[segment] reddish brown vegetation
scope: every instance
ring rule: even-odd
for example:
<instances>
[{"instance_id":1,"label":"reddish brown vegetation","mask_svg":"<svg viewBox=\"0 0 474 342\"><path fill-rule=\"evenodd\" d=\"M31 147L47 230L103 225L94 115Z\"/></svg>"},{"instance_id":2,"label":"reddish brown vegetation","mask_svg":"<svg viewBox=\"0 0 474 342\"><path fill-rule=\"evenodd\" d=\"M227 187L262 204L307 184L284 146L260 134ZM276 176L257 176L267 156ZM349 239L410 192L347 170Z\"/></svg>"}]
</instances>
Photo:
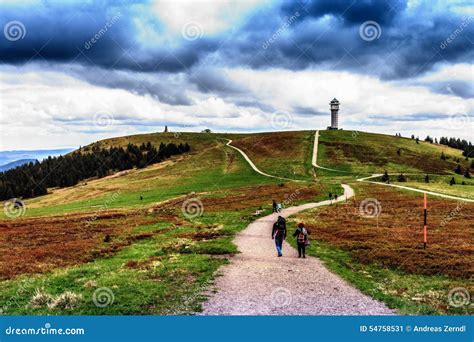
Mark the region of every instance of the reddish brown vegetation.
<instances>
[{"instance_id":1,"label":"reddish brown vegetation","mask_svg":"<svg viewBox=\"0 0 474 342\"><path fill-rule=\"evenodd\" d=\"M98 254L102 255L116 251L138 239L147 237L140 235L129 235L136 225L149 223L155 218L142 215L116 211L109 211L94 215L77 214L52 217L31 218L0 222L0 279L8 279L23 273L37 273L49 271L60 266L73 265L91 260ZM120 242L114 242L115 238L126 235ZM107 235L111 240L110 245L105 242Z\"/></svg>"},{"instance_id":2,"label":"reddish brown vegetation","mask_svg":"<svg viewBox=\"0 0 474 342\"><path fill-rule=\"evenodd\" d=\"M365 263L376 263L393 269L397 269L410 273L432 275L444 275L462 278L471 278L474 270L474 204L443 199L435 197L428 197L428 242L427 249L423 249L423 195L399 191L384 187L371 185L356 187L357 197L356 201L350 201L347 206L341 205L318 209L314 218L305 213L303 218L310 222L309 227L313 238L326 242L349 251L359 261ZM361 201L367 198L375 198L380 202L382 210L380 215L378 229L376 218L361 217L359 208ZM448 219L451 213L453 219Z\"/></svg>"},{"instance_id":3,"label":"reddish brown vegetation","mask_svg":"<svg viewBox=\"0 0 474 342\"><path fill-rule=\"evenodd\" d=\"M159 204L147 210L108 210L95 214L78 214L9 220L0 222L0 279L9 279L21 274L30 273L41 273L53 270L55 268L80 264L101 257L108 257L136 241L149 238L156 234L167 233L169 229L137 234L131 232L136 226L154 223L158 220L170 222L170 228L188 224L180 218L182 204L187 198L200 196L192 194L188 196L182 196ZM296 200L312 200L318 193L317 185L287 184L283 185L271 185L232 190L222 192L222 198L201 198L205 211L236 210L261 206L265 202L270 205L272 199L283 202L288 198ZM219 233L207 227L201 231L198 226L195 232L185 236L195 241L210 240L219 237Z\"/></svg>"},{"instance_id":4,"label":"reddish brown vegetation","mask_svg":"<svg viewBox=\"0 0 474 342\"><path fill-rule=\"evenodd\" d=\"M214 197L210 198L201 198L206 211L237 210L249 208L257 208L265 203L268 205L272 203L272 198L278 202L282 202L285 206L289 206L293 204L297 201L310 201L315 199L321 192L320 187L314 184L306 184L286 183L282 185L271 184L273 185L256 186L242 189L235 192L226 193L224 198L219 198Z\"/></svg>"}]
</instances>

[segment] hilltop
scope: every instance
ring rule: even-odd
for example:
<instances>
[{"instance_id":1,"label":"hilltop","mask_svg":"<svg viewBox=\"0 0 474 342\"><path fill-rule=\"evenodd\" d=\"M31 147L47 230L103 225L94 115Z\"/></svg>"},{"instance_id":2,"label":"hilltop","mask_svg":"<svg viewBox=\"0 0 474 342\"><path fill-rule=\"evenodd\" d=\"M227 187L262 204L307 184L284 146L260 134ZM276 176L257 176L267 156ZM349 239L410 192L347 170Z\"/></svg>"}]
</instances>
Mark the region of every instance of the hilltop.
<instances>
[{"instance_id":1,"label":"hilltop","mask_svg":"<svg viewBox=\"0 0 474 342\"><path fill-rule=\"evenodd\" d=\"M332 269L365 292L409 313L453 312L438 301L419 304L405 298L401 300L396 293L408 283L422 284L409 293L412 298L433 281L432 275L436 270L436 263L431 264L433 272L426 273L422 256L416 262L400 264L398 250L416 254L420 239L411 233L414 226L419 230L420 194L356 181L361 176L384 171L410 173L410 187L435 187L439 192L448 190L455 194L472 193L472 184L449 186L443 177L452 177L458 157L464 168L468 166L460 151L444 146L386 135L345 131L320 131L318 164L341 172L313 168L312 159L315 131L240 134L208 133L152 133L105 139L80 148L80 152L89 153L94 147L105 148L152 143L156 147L162 143L189 144L190 151L150 166L116 172L106 177L86 179L71 187L50 188L47 195L25 200L25 206L17 210L18 216L0 219L0 240L9 242L0 246L0 302L10 298L21 284L35 274L24 294L12 307L3 308L9 314L147 314L192 313L198 311L204 298L200 294L209 287L218 269L239 251L233 243L234 236L256 219L270 213L273 199L287 207L326 200L329 193L339 195L340 205L303 213L292 220L292 226L299 220L306 221L314 231L314 246L308 253L323 258ZM451 248L447 276L461 279L437 278L436 298L443 296L443 289L466 285L465 265L469 263L459 243L469 237L470 203L466 203L455 229L450 228L451 243L442 242L447 232L444 226L430 233L430 249L424 254L428 258L433 251L442 256L446 248ZM357 214L361 203L343 198L342 181L354 187L357 196L379 198L384 211L381 221L382 226L375 231L373 221ZM37 296L60 296L69 291L76 295L77 305L72 310L30 305L39 288L42 292ZM430 222L440 223L452 210L453 201L430 198L430 205L436 205L436 212L430 214ZM390 268L393 293L379 292L380 283L360 278L364 271L375 279L380 278L380 266ZM94 291L105 287L112 290L116 303L105 308L96 307L91 300ZM376 235L381 253L366 255L364 241ZM396 228L400 238L391 240L388 246L385 239L394 217L400 217ZM446 174L427 184L421 182L426 172ZM256 172L237 149L245 153L258 169L272 177ZM408 275L398 274L399 270L412 272ZM336 221L339 229L330 229ZM450 159L440 159L441 152ZM354 270L362 270L358 276Z\"/></svg>"}]
</instances>

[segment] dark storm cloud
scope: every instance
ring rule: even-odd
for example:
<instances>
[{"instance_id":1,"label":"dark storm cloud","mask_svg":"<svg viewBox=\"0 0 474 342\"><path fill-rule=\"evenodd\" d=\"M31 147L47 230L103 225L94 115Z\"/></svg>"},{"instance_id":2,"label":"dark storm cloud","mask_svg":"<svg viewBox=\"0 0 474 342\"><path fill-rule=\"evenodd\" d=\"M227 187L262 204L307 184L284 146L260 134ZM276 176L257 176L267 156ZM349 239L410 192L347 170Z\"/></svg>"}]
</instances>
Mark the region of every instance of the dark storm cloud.
<instances>
[{"instance_id":1,"label":"dark storm cloud","mask_svg":"<svg viewBox=\"0 0 474 342\"><path fill-rule=\"evenodd\" d=\"M204 71L193 72L204 64L215 66L247 66L260 69L275 67L297 70L313 67L351 71L379 76L386 79L411 78L430 70L437 62L470 62L474 57L473 46L468 37L474 36L474 22L450 11L434 11L429 3L408 10L406 1L362 0L358 1L322 0L314 1L282 2L279 6L261 8L247 18L246 22L231 32L190 41L176 37L172 46L139 40L135 23L137 19L150 29L163 30L158 22L152 25L147 2L137 1L133 7L129 2L104 1L82 4L48 4L24 6L1 5L0 22L2 28L8 21L17 20L26 26L26 37L17 41L0 38L0 62L11 64L19 64L34 60L71 63L138 72L187 73L191 75L189 80L202 92L231 94L243 91L218 74ZM109 87L122 87L138 93L150 93L167 103L188 104L187 96L170 96L161 85L148 82L138 85L126 79L114 77L101 83ZM367 21L375 21L381 28L380 38L370 41L363 40L359 34L360 25ZM118 14L119 16L95 42L91 42ZM461 90L454 87L453 92L465 97ZM136 10L136 6L143 6L142 12ZM454 39L443 45L454 34ZM93 84L99 81L90 79Z\"/></svg>"},{"instance_id":2,"label":"dark storm cloud","mask_svg":"<svg viewBox=\"0 0 474 342\"><path fill-rule=\"evenodd\" d=\"M313 17L317 18L326 15L331 15L343 18L348 25L353 24L359 24L371 20L375 21L382 25L392 22L395 16L406 8L406 1L402 0L342 0L320 1L306 1L287 2L282 5L282 14L289 15L297 11L301 13L303 17Z\"/></svg>"},{"instance_id":3,"label":"dark storm cloud","mask_svg":"<svg viewBox=\"0 0 474 342\"><path fill-rule=\"evenodd\" d=\"M24 39L12 40L4 35L0 40L0 61L9 64L21 64L32 61L71 62L113 69L126 69L136 71L160 71L179 72L191 67L200 60L201 56L213 51L216 43L204 39L193 42L186 42L181 46L170 49L163 46L147 46L136 39L137 32L133 23L136 14L130 12L131 2L102 1L82 4L63 4L59 3L25 6L6 5L0 6L0 23L2 28L12 21L17 21L24 25L25 33Z\"/></svg>"},{"instance_id":4,"label":"dark storm cloud","mask_svg":"<svg viewBox=\"0 0 474 342\"><path fill-rule=\"evenodd\" d=\"M142 73L125 70L102 69L98 68L88 69L82 66L72 66L64 71L73 76L84 80L92 84L113 89L125 89L135 94L144 95L149 95L163 103L174 105L182 105L187 106L192 104L191 100L187 95L186 84L183 80L185 76L175 73Z\"/></svg>"},{"instance_id":5,"label":"dark storm cloud","mask_svg":"<svg viewBox=\"0 0 474 342\"><path fill-rule=\"evenodd\" d=\"M313 108L309 107L296 106L292 108L294 112L299 115L318 116L326 116L329 114L326 112L322 112L318 111Z\"/></svg>"},{"instance_id":6,"label":"dark storm cloud","mask_svg":"<svg viewBox=\"0 0 474 342\"><path fill-rule=\"evenodd\" d=\"M242 56L231 50L227 55L230 60L235 55L238 64L243 60L255 68L265 68L271 66L293 69L302 69L316 65L339 70L347 70L376 75L386 79L414 77L432 68L437 62L469 62L474 58L473 45L469 38L474 36L474 18L453 14L448 11L438 12L432 10L429 3L409 12L404 1L307 1L302 3L296 1L282 7L279 21L273 21L271 30L254 32L252 19L245 29L251 37L239 46L239 51L250 51ZM380 27L378 40L363 40L358 29L367 21L375 21ZM262 48L262 42L267 42L281 27L285 33L276 36L274 41ZM285 29L285 23L295 14L299 14L296 20ZM448 44L443 44L453 33L456 37ZM255 27L262 27L258 19Z\"/></svg>"},{"instance_id":7,"label":"dark storm cloud","mask_svg":"<svg viewBox=\"0 0 474 342\"><path fill-rule=\"evenodd\" d=\"M427 85L431 90L431 91L442 94L451 95L457 96L465 99L474 98L474 82L458 81L447 81L445 82L434 82Z\"/></svg>"},{"instance_id":8,"label":"dark storm cloud","mask_svg":"<svg viewBox=\"0 0 474 342\"><path fill-rule=\"evenodd\" d=\"M204 93L214 93L233 94L237 94L245 92L245 91L242 87L235 84L227 77L220 72L211 68L198 68L200 69L193 70L189 76L189 80L196 85L199 90Z\"/></svg>"}]
</instances>

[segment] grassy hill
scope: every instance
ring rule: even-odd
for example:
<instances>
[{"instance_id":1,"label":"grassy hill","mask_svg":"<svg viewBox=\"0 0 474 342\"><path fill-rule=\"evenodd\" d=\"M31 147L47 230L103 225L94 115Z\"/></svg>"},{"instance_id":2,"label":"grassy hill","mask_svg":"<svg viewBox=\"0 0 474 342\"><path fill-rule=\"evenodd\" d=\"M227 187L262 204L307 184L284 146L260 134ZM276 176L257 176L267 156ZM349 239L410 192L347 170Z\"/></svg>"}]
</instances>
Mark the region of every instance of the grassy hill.
<instances>
[{"instance_id":1,"label":"grassy hill","mask_svg":"<svg viewBox=\"0 0 474 342\"><path fill-rule=\"evenodd\" d=\"M461 158L461 152L447 147L383 135L342 131L320 131L319 164L352 172L338 174L316 170L317 178L311 165L314 131L248 134L154 133L107 139L83 147L81 151L88 153L93 145L102 147L125 146L130 142L134 144L187 143L192 147L190 152L144 168L124 171L99 179L89 179L72 187L50 189L47 195L26 200L25 216L8 220L2 210L0 221L0 309L7 314L186 314L197 310L204 299L200 294L211 286L216 271L237 250L232 242L234 235L257 217L256 210L262 210L261 215L269 214L272 198L286 206L325 199L328 193L341 193L340 181L352 181L360 173L391 171L404 172L452 172L455 158ZM323 252L330 264L330 256L346 255L342 263L347 261L347 250L365 239L362 221L352 228L351 239L311 252L316 255ZM226 139L232 139L234 145L245 151L259 168L269 174L306 181L294 182L265 177L254 171L237 151L226 146ZM114 302L102 308L93 303L94 293L104 287L113 292ZM405 203L402 195L391 211L393 215L403 218L409 208L413 209L413 197ZM74 298L74 304L70 308L60 304L49 306L38 299L59 301L69 296ZM356 189L358 196L382 196L368 190L372 186L357 182ZM340 224L334 233L343 237L345 227L354 220L348 217L334 217ZM322 226L312 211L301 219ZM423 274L417 274L412 284L430 283ZM432 187L443 185L444 177L433 178ZM451 158L445 162L439 158L442 151ZM334 242L332 237L319 241L324 244ZM354 260L354 270L359 267L360 260ZM384 188L392 196L397 190ZM416 222L416 210L410 213ZM346 214L355 211L345 207ZM22 289L22 296L17 295L18 289ZM417 308L405 312L417 312Z\"/></svg>"},{"instance_id":2,"label":"grassy hill","mask_svg":"<svg viewBox=\"0 0 474 342\"><path fill-rule=\"evenodd\" d=\"M353 131L325 131L320 131L318 157L318 163L323 166L358 174L365 174L382 173L386 170L390 172L419 173L452 174L458 159L465 168L468 164L462 155L462 151L442 145L420 141L418 145L414 139L398 137L386 135ZM443 161L440 157L443 152L449 159Z\"/></svg>"},{"instance_id":3,"label":"grassy hill","mask_svg":"<svg viewBox=\"0 0 474 342\"><path fill-rule=\"evenodd\" d=\"M244 228L255 218L255 211L261 207L263 215L269 212L272 198L288 206L304 202L321 200L330 189L327 184L287 182L262 176L253 171L238 152L226 146L224 137L238 139L241 135L190 133L174 134L155 133L109 139L94 143L102 147L145 143L149 141L158 146L162 142L189 143L191 152L145 168L125 171L104 178L87 180L69 188L51 189L48 195L26 200L26 211L23 217L0 220L0 241L5 241L0 246L0 308L7 314L152 314L187 313L197 310L203 298L200 293L209 287L216 271L236 250L232 242L235 233ZM93 304L94 293L105 287L113 293L114 302L104 308ZM63 303L68 300L74 302L69 308ZM82 148L85 153L92 149L90 145ZM18 288L22 288L22 296L17 295ZM58 304L48 306L48 300Z\"/></svg>"},{"instance_id":4,"label":"grassy hill","mask_svg":"<svg viewBox=\"0 0 474 342\"><path fill-rule=\"evenodd\" d=\"M313 180L312 176L311 157L312 155L314 131L297 131L293 132L279 132L250 134L239 136L233 139L233 145L244 151L260 169L267 173L287 178L306 180Z\"/></svg>"}]
</instances>

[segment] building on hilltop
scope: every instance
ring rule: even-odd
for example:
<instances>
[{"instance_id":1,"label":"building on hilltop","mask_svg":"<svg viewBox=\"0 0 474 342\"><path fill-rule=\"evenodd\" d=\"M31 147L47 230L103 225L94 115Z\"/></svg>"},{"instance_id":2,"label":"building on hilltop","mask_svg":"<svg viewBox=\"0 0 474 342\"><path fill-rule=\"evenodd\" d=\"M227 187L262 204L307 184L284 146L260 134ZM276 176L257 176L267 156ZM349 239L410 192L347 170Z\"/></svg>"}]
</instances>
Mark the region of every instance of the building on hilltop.
<instances>
[{"instance_id":1,"label":"building on hilltop","mask_svg":"<svg viewBox=\"0 0 474 342\"><path fill-rule=\"evenodd\" d=\"M164 133L168 133L169 132L167 124L166 126L165 124Z\"/></svg>"},{"instance_id":2,"label":"building on hilltop","mask_svg":"<svg viewBox=\"0 0 474 342\"><path fill-rule=\"evenodd\" d=\"M328 104L330 104L331 116L331 125L326 128L329 130L338 130L338 114L340 102L335 98Z\"/></svg>"}]
</instances>

